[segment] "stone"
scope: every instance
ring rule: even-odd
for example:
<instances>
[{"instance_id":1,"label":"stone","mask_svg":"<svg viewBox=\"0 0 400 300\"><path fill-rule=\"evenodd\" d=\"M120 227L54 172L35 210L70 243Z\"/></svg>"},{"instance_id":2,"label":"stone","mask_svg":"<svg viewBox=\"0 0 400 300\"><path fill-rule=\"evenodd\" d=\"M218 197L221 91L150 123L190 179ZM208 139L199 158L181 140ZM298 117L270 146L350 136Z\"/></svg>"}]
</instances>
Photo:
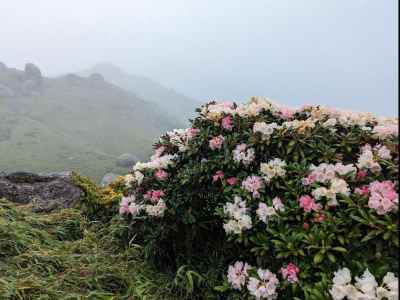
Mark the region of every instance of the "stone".
<instances>
[{"instance_id":1,"label":"stone","mask_svg":"<svg viewBox=\"0 0 400 300\"><path fill-rule=\"evenodd\" d=\"M79 201L84 192L73 183L71 172L41 174L37 174L28 172L16 172L11 174L0 173L0 198L5 198L10 201L22 204L32 203L32 210L36 212L48 212L61 209L74 207Z\"/></svg>"},{"instance_id":2,"label":"stone","mask_svg":"<svg viewBox=\"0 0 400 300\"><path fill-rule=\"evenodd\" d=\"M39 68L35 65L31 63L27 63L25 66L25 73L26 79L31 79L37 81L41 81L42 79L42 74Z\"/></svg>"},{"instance_id":3,"label":"stone","mask_svg":"<svg viewBox=\"0 0 400 300\"><path fill-rule=\"evenodd\" d=\"M124 153L117 158L116 163L117 166L127 168L131 167L139 160L132 154L128 153Z\"/></svg>"},{"instance_id":4,"label":"stone","mask_svg":"<svg viewBox=\"0 0 400 300\"><path fill-rule=\"evenodd\" d=\"M103 177L100 184L102 187L106 187L115 181L120 175L113 173L108 173L103 176Z\"/></svg>"}]
</instances>

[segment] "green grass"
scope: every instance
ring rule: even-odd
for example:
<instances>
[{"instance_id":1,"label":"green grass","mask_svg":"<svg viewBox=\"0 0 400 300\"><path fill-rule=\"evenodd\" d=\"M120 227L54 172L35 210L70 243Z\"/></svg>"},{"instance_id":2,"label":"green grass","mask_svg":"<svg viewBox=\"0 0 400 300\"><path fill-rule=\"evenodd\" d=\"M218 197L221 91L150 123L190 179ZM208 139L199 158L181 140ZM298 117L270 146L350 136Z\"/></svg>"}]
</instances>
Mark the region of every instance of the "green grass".
<instances>
[{"instance_id":1,"label":"green grass","mask_svg":"<svg viewBox=\"0 0 400 300\"><path fill-rule=\"evenodd\" d=\"M142 258L140 247L134 245L126 246L121 243L121 238L125 231L124 225L116 219L105 224L89 221L79 210L69 209L49 214L36 214L32 213L29 206L17 206L0 198L0 300L29 299L53 300L60 299L82 299L132 300L136 299L169 300L183 299L176 288L171 277L159 273L147 265Z\"/></svg>"},{"instance_id":2,"label":"green grass","mask_svg":"<svg viewBox=\"0 0 400 300\"><path fill-rule=\"evenodd\" d=\"M96 180L100 181L104 174L110 172L125 174L129 170L120 168L115 165L117 157L124 153L131 153L143 160L151 153L152 145L164 131L177 127L179 123L172 119L165 116L161 110L129 93L105 82L94 83L88 79L82 79L81 83L77 85L72 84L65 78L58 79L46 79L43 95L12 98L0 98L0 171L10 172L15 171L47 172L64 171L77 171Z\"/></svg>"}]
</instances>

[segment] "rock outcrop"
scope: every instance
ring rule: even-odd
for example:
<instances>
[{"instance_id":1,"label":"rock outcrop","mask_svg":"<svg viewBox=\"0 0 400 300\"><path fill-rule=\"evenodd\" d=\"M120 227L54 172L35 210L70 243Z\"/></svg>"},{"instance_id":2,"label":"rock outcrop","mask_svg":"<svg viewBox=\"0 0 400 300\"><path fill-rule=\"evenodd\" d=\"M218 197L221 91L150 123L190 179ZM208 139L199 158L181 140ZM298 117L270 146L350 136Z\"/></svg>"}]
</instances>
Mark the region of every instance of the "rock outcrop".
<instances>
[{"instance_id":1,"label":"rock outcrop","mask_svg":"<svg viewBox=\"0 0 400 300\"><path fill-rule=\"evenodd\" d=\"M29 96L33 96L41 94L43 90L43 83L44 79L40 70L37 66L31 63L26 63L24 71L22 71L12 68L8 68L5 64L0 62L0 97L8 97Z\"/></svg>"},{"instance_id":2,"label":"rock outcrop","mask_svg":"<svg viewBox=\"0 0 400 300\"><path fill-rule=\"evenodd\" d=\"M0 198L5 198L13 202L24 204L31 203L35 212L46 212L75 206L82 196L82 190L73 183L72 177L72 173L68 172L59 173L39 174L24 172L17 172L8 174L0 173Z\"/></svg>"}]
</instances>

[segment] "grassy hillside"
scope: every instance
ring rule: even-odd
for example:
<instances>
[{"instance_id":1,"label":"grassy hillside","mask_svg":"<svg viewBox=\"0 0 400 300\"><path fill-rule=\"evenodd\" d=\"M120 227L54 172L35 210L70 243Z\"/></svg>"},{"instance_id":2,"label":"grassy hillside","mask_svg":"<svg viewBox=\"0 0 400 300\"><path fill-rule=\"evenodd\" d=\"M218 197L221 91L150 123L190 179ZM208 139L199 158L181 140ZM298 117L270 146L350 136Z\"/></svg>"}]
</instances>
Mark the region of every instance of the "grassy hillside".
<instances>
[{"instance_id":1,"label":"grassy hillside","mask_svg":"<svg viewBox=\"0 0 400 300\"><path fill-rule=\"evenodd\" d=\"M115 163L116 158L123 153L132 153L140 159L144 159L150 151L152 144L160 134L166 130L180 126L178 122L167 117L156 107L124 90L98 78L84 78L73 75L69 75L55 79L44 78L42 92L29 95L17 95L13 97L0 96L0 171L15 171L19 170L39 172L67 170L75 170L98 180L107 172L127 172L116 168ZM11 85L5 76L0 76L0 82ZM18 75L22 73L13 72Z\"/></svg>"},{"instance_id":2,"label":"grassy hillside","mask_svg":"<svg viewBox=\"0 0 400 300\"><path fill-rule=\"evenodd\" d=\"M139 97L157 105L170 117L175 118L181 122L187 122L187 120L195 115L195 109L201 104L196 100L188 97L170 88L164 86L155 81L145 77L127 73L123 70L111 64L106 63L102 63L80 73L86 76L88 76L93 73L99 73L108 81L135 94Z\"/></svg>"},{"instance_id":3,"label":"grassy hillside","mask_svg":"<svg viewBox=\"0 0 400 300\"><path fill-rule=\"evenodd\" d=\"M112 222L106 226L93 222L88 221L79 210L69 209L56 213L39 215L31 213L29 207L18 207L8 201L0 199L0 299L5 300L64 300L103 300L130 300L137 299L168 300L179 299L172 296L173 286L168 283L168 278L156 273L144 263L141 257L139 248L133 246L127 248L120 245L118 235L124 229L116 222Z\"/></svg>"}]
</instances>

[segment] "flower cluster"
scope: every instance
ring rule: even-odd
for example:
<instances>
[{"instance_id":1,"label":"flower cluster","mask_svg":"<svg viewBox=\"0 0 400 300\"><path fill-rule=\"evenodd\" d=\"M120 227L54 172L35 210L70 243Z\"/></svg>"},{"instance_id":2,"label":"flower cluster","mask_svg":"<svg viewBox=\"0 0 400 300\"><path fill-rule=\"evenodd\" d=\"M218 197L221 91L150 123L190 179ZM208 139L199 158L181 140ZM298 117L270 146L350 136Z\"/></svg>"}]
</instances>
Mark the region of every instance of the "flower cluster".
<instances>
[{"instance_id":1,"label":"flower cluster","mask_svg":"<svg viewBox=\"0 0 400 300\"><path fill-rule=\"evenodd\" d=\"M276 216L280 210L281 212L285 210L284 206L280 198L279 197L275 197L272 202L273 202L273 206L268 206L268 205L262 202L259 203L258 208L256 211L256 213L258 217L262 222L267 223L269 217Z\"/></svg>"},{"instance_id":2,"label":"flower cluster","mask_svg":"<svg viewBox=\"0 0 400 300\"><path fill-rule=\"evenodd\" d=\"M293 263L289 263L286 267L282 267L281 269L282 277L291 283L295 283L299 281L298 275L300 272L300 270L298 266Z\"/></svg>"},{"instance_id":3,"label":"flower cluster","mask_svg":"<svg viewBox=\"0 0 400 300\"><path fill-rule=\"evenodd\" d=\"M137 216L140 212L144 211L147 215L155 217L163 217L164 213L167 208L164 200L160 198L156 201L152 200L154 204L141 204L137 203L136 198L132 195L128 197L123 197L120 203L119 213L122 215L127 214L131 214L133 217Z\"/></svg>"},{"instance_id":4,"label":"flower cluster","mask_svg":"<svg viewBox=\"0 0 400 300\"><path fill-rule=\"evenodd\" d=\"M173 155L167 154L165 155L157 156L153 156L150 162L145 163L139 162L134 166L134 170L137 171L151 170L158 169L165 169L174 164L174 160L177 156L178 155Z\"/></svg>"},{"instance_id":5,"label":"flower cluster","mask_svg":"<svg viewBox=\"0 0 400 300\"><path fill-rule=\"evenodd\" d=\"M209 141L209 146L211 150L217 150L221 149L224 142L224 137L221 135L214 137Z\"/></svg>"},{"instance_id":6,"label":"flower cluster","mask_svg":"<svg viewBox=\"0 0 400 300\"><path fill-rule=\"evenodd\" d=\"M274 132L274 130L279 129L280 127L277 123L273 122L273 123L268 124L264 122L255 122L253 126L253 132L255 133L260 132L262 135L262 137L264 140L269 138Z\"/></svg>"},{"instance_id":7,"label":"flower cluster","mask_svg":"<svg viewBox=\"0 0 400 300\"><path fill-rule=\"evenodd\" d=\"M246 166L248 166L255 158L255 152L253 148L247 148L249 147L245 144L243 143L238 145L237 145L234 151L233 152L233 160L240 163L241 162Z\"/></svg>"},{"instance_id":8,"label":"flower cluster","mask_svg":"<svg viewBox=\"0 0 400 300\"><path fill-rule=\"evenodd\" d=\"M349 164L345 165L341 163L338 163L334 165L330 164L323 163L317 166L311 166L311 173L307 177L303 178L303 184L307 186L308 185L312 185L314 183L318 183L327 184L329 187L320 186L316 188L312 191L312 195L318 200L325 197L329 200L327 204L329 206L335 206L338 204L337 199L337 195L344 195L348 196L350 194L350 190L348 184L344 179L338 176L354 175L357 171L353 164Z\"/></svg>"},{"instance_id":9,"label":"flower cluster","mask_svg":"<svg viewBox=\"0 0 400 300\"><path fill-rule=\"evenodd\" d=\"M228 222L223 225L224 230L229 234L241 234L245 230L252 228L252 222L251 218L248 214L248 210L246 206L246 202L239 196L234 196L234 203L227 202L224 207L224 211L225 215L229 218Z\"/></svg>"},{"instance_id":10,"label":"flower cluster","mask_svg":"<svg viewBox=\"0 0 400 300\"><path fill-rule=\"evenodd\" d=\"M384 299L393 300L398 299L398 278L393 273L389 272L384 276L381 287L379 286L375 278L367 268L362 276L355 278L355 284L351 284L352 280L350 269L344 268L334 272L333 284L329 292L333 299L334 300L340 300L344 299L353 300L361 300L368 299L372 300L377 299L377 300Z\"/></svg>"},{"instance_id":11,"label":"flower cluster","mask_svg":"<svg viewBox=\"0 0 400 300\"><path fill-rule=\"evenodd\" d=\"M257 300L262 299L272 300L277 298L278 294L277 293L277 289L279 285L279 281L274 273L267 269L257 269L257 277L250 277L249 282L247 287L250 294L256 298Z\"/></svg>"},{"instance_id":12,"label":"flower cluster","mask_svg":"<svg viewBox=\"0 0 400 300\"><path fill-rule=\"evenodd\" d=\"M384 181L382 182L376 181L370 183L368 191L370 192L370 198L369 196L368 206L373 209L376 210L378 214L382 215L392 211L398 211L398 193L396 192L394 183L390 181Z\"/></svg>"},{"instance_id":13,"label":"flower cluster","mask_svg":"<svg viewBox=\"0 0 400 300\"><path fill-rule=\"evenodd\" d=\"M370 170L375 173L377 173L381 171L381 167L379 163L376 161L373 153L372 148L368 143L361 148L361 153L358 159L357 163L357 167L361 169Z\"/></svg>"},{"instance_id":14,"label":"flower cluster","mask_svg":"<svg viewBox=\"0 0 400 300\"><path fill-rule=\"evenodd\" d=\"M228 281L234 289L240 290L245 286L246 282L247 279L249 275L248 272L250 270L251 266L247 263L242 262L240 261L236 261L234 265L230 265L228 269L228 273L227 276Z\"/></svg>"},{"instance_id":15,"label":"flower cluster","mask_svg":"<svg viewBox=\"0 0 400 300\"><path fill-rule=\"evenodd\" d=\"M258 191L264 187L264 183L261 177L254 175L247 177L242 183L242 187L249 192L251 192L253 197L256 198L260 197L260 192Z\"/></svg>"},{"instance_id":16,"label":"flower cluster","mask_svg":"<svg viewBox=\"0 0 400 300\"><path fill-rule=\"evenodd\" d=\"M274 158L266 163L261 163L260 166L260 170L263 175L263 179L264 179L266 183L268 183L275 177L283 177L286 173L285 169L286 165L286 162L278 158Z\"/></svg>"},{"instance_id":17,"label":"flower cluster","mask_svg":"<svg viewBox=\"0 0 400 300\"><path fill-rule=\"evenodd\" d=\"M337 270L341 266L349 266L354 274L361 274L366 268L376 271L380 280L381 273L395 270L398 259L398 139L397 120L379 118L367 113L355 113L322 106L307 105L296 109L283 106L262 98L252 98L249 103L211 102L201 107L199 116L192 121L191 129L169 131L155 145L155 152L148 163L137 163L131 173L125 177L126 190L119 206L120 213L130 225L129 230L143 242L152 260L161 262L169 270L198 260L199 271L212 274L211 278L222 278L220 269L210 264L209 254L213 252L213 260L221 262L240 260L229 267L227 279L215 290L226 294L209 297L229 299L369 299L394 299L397 291L393 284L395 275L388 273L380 286L374 283L370 274L366 273L352 283L350 274ZM327 278L332 278L335 271L334 285L330 287Z\"/></svg>"}]
</instances>

